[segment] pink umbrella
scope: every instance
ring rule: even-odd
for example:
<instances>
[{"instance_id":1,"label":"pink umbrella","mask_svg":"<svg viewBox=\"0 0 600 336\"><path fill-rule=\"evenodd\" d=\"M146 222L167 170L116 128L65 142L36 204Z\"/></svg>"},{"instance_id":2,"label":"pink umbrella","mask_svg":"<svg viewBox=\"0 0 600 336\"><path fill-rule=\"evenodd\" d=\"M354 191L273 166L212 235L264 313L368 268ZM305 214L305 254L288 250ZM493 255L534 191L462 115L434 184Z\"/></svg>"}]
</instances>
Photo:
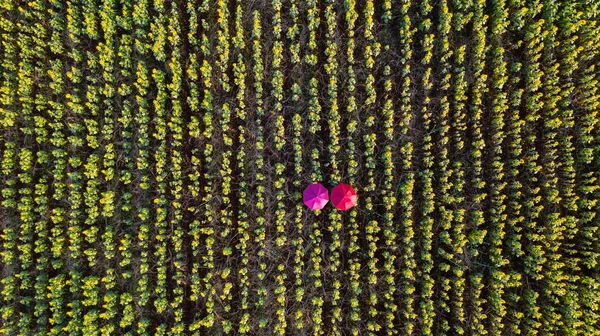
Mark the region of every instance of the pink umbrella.
<instances>
[{"instance_id":1,"label":"pink umbrella","mask_svg":"<svg viewBox=\"0 0 600 336\"><path fill-rule=\"evenodd\" d=\"M332 190L331 196L331 200L334 205L337 209L343 210L347 210L351 208L357 204L357 198L356 193L351 185L345 184L340 184L335 187Z\"/></svg>"},{"instance_id":2,"label":"pink umbrella","mask_svg":"<svg viewBox=\"0 0 600 336\"><path fill-rule=\"evenodd\" d=\"M307 186L303 193L303 197L305 205L307 205L311 210L315 210L322 209L327 203L329 199L328 190L324 186L319 183L314 183L308 186Z\"/></svg>"}]
</instances>

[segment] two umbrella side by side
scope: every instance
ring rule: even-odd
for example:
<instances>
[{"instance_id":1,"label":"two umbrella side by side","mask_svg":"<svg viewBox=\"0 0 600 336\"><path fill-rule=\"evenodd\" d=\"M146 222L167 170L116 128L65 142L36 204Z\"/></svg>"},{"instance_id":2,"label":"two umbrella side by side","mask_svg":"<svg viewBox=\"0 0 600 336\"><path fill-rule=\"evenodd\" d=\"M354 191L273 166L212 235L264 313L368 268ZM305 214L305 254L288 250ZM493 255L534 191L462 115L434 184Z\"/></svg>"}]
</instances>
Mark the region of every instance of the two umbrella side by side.
<instances>
[{"instance_id":1,"label":"two umbrella side by side","mask_svg":"<svg viewBox=\"0 0 600 336\"><path fill-rule=\"evenodd\" d=\"M357 198L356 193L350 184L340 184L332 189L331 196L331 201L336 208L342 210L348 210L357 204ZM303 195L304 203L312 210L322 209L326 205L329 200L329 194L327 189L319 183L313 183L304 190Z\"/></svg>"}]
</instances>

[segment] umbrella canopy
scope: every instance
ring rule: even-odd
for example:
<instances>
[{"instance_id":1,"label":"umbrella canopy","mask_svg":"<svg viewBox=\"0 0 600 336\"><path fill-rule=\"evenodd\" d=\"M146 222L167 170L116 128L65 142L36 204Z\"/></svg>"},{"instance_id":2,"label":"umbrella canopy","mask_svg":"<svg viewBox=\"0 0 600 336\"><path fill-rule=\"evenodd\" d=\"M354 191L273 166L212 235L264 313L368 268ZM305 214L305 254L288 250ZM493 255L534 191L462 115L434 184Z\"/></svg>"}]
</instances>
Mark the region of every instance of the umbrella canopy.
<instances>
[{"instance_id":1,"label":"umbrella canopy","mask_svg":"<svg viewBox=\"0 0 600 336\"><path fill-rule=\"evenodd\" d=\"M319 183L314 183L308 186L307 186L303 193L304 204L308 206L311 210L315 210L322 209L327 203L329 199L328 190L324 186Z\"/></svg>"},{"instance_id":2,"label":"umbrella canopy","mask_svg":"<svg viewBox=\"0 0 600 336\"><path fill-rule=\"evenodd\" d=\"M340 184L332 189L331 196L331 200L334 205L338 209L343 210L347 210L351 208L357 204L357 198L356 193L351 185L345 184Z\"/></svg>"}]
</instances>

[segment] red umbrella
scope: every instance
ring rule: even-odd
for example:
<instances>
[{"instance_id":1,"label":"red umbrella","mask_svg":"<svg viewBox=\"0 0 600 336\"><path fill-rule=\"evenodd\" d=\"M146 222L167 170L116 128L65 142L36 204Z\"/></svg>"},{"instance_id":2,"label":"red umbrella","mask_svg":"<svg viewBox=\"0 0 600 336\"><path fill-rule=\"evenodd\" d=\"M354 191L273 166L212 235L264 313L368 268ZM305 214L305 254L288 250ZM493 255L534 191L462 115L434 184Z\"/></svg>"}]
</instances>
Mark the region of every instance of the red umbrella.
<instances>
[{"instance_id":1,"label":"red umbrella","mask_svg":"<svg viewBox=\"0 0 600 336\"><path fill-rule=\"evenodd\" d=\"M357 198L356 193L351 185L345 184L340 184L332 189L331 196L331 200L335 207L341 210L347 210L351 208L357 204Z\"/></svg>"},{"instance_id":2,"label":"red umbrella","mask_svg":"<svg viewBox=\"0 0 600 336\"><path fill-rule=\"evenodd\" d=\"M308 186L307 186L303 193L303 197L305 205L307 205L311 210L315 210L322 209L327 203L329 198L328 191L324 186L319 183L314 183Z\"/></svg>"}]
</instances>

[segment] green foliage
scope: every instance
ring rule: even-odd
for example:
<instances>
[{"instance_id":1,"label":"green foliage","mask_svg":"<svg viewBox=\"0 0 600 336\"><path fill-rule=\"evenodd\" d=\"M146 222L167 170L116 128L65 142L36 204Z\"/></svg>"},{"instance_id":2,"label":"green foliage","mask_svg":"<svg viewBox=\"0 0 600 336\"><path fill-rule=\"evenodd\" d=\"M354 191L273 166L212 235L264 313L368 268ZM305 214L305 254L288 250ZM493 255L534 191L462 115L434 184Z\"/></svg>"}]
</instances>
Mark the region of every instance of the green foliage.
<instances>
[{"instance_id":1,"label":"green foliage","mask_svg":"<svg viewBox=\"0 0 600 336\"><path fill-rule=\"evenodd\" d=\"M600 188L599 76L600 10L599 4L549 0L521 0L279 1L260 2L191 0L183 2L158 0L7 1L0 3L0 261L0 335L203 335L207 334L422 335L594 335L599 333L600 257L598 219ZM358 193L358 205L345 213L329 205L313 213L302 204L302 189L311 182L321 182L329 189L340 183L350 183Z\"/></svg>"}]
</instances>

